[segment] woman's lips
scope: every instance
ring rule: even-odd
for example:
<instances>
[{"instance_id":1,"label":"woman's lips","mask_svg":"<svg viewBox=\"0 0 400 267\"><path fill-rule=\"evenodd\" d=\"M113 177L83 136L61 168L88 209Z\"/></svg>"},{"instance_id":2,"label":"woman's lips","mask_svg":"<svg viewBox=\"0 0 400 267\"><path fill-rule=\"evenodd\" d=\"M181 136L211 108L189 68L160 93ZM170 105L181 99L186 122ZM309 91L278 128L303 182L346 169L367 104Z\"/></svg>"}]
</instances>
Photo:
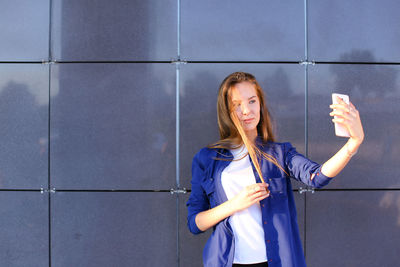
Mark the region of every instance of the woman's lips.
<instances>
[{"instance_id":1,"label":"woman's lips","mask_svg":"<svg viewBox=\"0 0 400 267\"><path fill-rule=\"evenodd\" d=\"M251 123L254 119L252 117L251 119L246 119L242 121L247 124Z\"/></svg>"}]
</instances>

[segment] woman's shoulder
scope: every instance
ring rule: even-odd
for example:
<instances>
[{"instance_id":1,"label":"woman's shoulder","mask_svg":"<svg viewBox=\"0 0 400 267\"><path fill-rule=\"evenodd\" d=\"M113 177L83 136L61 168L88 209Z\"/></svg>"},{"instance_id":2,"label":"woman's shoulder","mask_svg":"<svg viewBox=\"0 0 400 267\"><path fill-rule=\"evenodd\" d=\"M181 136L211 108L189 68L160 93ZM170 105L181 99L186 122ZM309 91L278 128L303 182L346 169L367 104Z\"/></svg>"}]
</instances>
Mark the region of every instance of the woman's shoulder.
<instances>
[{"instance_id":1,"label":"woman's shoulder","mask_svg":"<svg viewBox=\"0 0 400 267\"><path fill-rule=\"evenodd\" d=\"M216 152L216 150L207 146L208 147L204 147L199 150L195 155L195 157L208 157L209 155L217 153Z\"/></svg>"},{"instance_id":2,"label":"woman's shoulder","mask_svg":"<svg viewBox=\"0 0 400 267\"><path fill-rule=\"evenodd\" d=\"M289 142L276 142L268 141L262 143L262 147L267 150L270 150L278 152L283 152L288 151L291 147L292 149L292 144Z\"/></svg>"},{"instance_id":3,"label":"woman's shoulder","mask_svg":"<svg viewBox=\"0 0 400 267\"><path fill-rule=\"evenodd\" d=\"M217 153L216 149L211 148L207 147L203 147L196 153L193 159L193 160L198 162L202 164L200 165L207 165L216 157Z\"/></svg>"}]
</instances>

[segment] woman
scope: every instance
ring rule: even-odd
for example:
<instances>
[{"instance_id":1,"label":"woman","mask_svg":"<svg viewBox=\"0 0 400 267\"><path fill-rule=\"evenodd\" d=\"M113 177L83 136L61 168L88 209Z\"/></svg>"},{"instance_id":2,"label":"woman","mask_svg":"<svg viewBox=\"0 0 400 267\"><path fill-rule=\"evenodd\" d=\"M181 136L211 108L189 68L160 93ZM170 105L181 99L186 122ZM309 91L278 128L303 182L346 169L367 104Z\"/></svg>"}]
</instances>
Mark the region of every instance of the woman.
<instances>
[{"instance_id":1,"label":"woman","mask_svg":"<svg viewBox=\"0 0 400 267\"><path fill-rule=\"evenodd\" d=\"M348 141L335 155L322 165L316 163L306 158L295 150L290 143L276 143L273 134L269 111L265 105L263 92L255 77L248 73L236 72L225 78L220 87L217 103L218 121L220 140L215 144L200 150L194 157L192 167L192 191L188 201L188 227L193 234L202 233L213 226L214 230L205 247L203 254L204 266L218 267L223 266L306 266L297 223L297 218L290 178L296 179L312 187L320 188L328 184L346 165L358 149L365 137L359 115L353 104L348 105L339 99L339 104L329 106L333 109L329 116L335 116L332 120L345 126L351 135Z\"/></svg>"}]
</instances>

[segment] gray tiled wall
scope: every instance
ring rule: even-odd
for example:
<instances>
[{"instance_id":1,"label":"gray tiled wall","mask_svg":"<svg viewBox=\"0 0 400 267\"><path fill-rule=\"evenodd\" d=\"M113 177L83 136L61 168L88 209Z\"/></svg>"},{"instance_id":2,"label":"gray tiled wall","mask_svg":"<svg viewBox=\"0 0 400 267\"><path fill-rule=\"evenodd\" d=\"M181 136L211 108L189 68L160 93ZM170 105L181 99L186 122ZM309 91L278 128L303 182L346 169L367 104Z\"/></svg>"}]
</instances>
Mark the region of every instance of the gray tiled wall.
<instances>
[{"instance_id":1,"label":"gray tiled wall","mask_svg":"<svg viewBox=\"0 0 400 267\"><path fill-rule=\"evenodd\" d=\"M318 0L290 1L134 0L68 0L0 1L0 133L0 262L6 266L200 266L202 250L209 233L193 237L186 228L186 203L189 193L170 193L171 189L190 189L190 164L195 151L217 139L216 100L218 85L227 74L240 70L255 73L267 96L267 104L271 107L279 141L290 141L301 152L322 164L346 141L334 136L329 114L330 93L335 92L347 93L360 111L366 135L365 142L349 165L326 189L299 194L300 184L294 184L300 229L308 266L396 266L400 246L400 195L399 162L400 154L399 121L400 80L398 76L400 63L399 2L395 0L339 1Z\"/></svg>"}]
</instances>

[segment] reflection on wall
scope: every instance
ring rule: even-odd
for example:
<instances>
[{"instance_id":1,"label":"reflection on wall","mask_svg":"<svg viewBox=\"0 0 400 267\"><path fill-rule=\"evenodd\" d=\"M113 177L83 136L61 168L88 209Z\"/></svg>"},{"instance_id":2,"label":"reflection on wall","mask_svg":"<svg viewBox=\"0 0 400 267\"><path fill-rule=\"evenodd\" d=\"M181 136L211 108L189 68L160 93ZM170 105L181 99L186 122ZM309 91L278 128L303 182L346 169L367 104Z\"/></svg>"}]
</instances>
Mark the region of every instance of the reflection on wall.
<instances>
[{"instance_id":1,"label":"reflection on wall","mask_svg":"<svg viewBox=\"0 0 400 267\"><path fill-rule=\"evenodd\" d=\"M55 137L52 141L52 153L53 161L51 166L54 184L65 188L136 189L143 189L172 187L175 182L174 168L175 144L174 95L168 94L168 84L174 84L174 67L170 65L162 65L152 69L148 64L75 64L59 66L59 94L52 98L52 132ZM156 73L163 73L164 80L151 79Z\"/></svg>"},{"instance_id":2,"label":"reflection on wall","mask_svg":"<svg viewBox=\"0 0 400 267\"><path fill-rule=\"evenodd\" d=\"M396 87L397 71L394 67L386 66L370 65L363 67L351 64L345 65L336 65L331 65L331 72L336 78L336 87L335 89L361 99L374 98L378 98L392 95L398 92ZM340 62L361 62L364 58L369 62L375 62L376 59L372 52L367 50L352 50L351 52L340 55ZM358 79L354 79L354 77L358 77Z\"/></svg>"},{"instance_id":3,"label":"reflection on wall","mask_svg":"<svg viewBox=\"0 0 400 267\"><path fill-rule=\"evenodd\" d=\"M333 92L345 93L350 95L350 101L354 103L360 112L365 132L365 140L359 152L340 175L344 179L337 179L336 183L328 185L329 187L344 188L374 188L378 186L393 188L398 187L397 176L392 174L400 172L398 161L400 151L395 148L400 147L400 138L398 134L400 129L399 118L400 86L397 74L399 70L398 66L377 65L369 64L330 64L328 65L317 65L310 69L310 99L311 129L310 134L312 157L318 161L324 162L338 146L343 144L345 140L334 136L333 125L327 116L328 106L331 102L330 95ZM360 57L370 57L372 61L374 58L371 52L365 51L353 51L343 55L343 60L349 59L356 60ZM385 178L377 184L376 179L384 176ZM318 127L318 122L325 122Z\"/></svg>"},{"instance_id":4,"label":"reflection on wall","mask_svg":"<svg viewBox=\"0 0 400 267\"><path fill-rule=\"evenodd\" d=\"M11 81L0 89L0 125L0 134L2 142L0 142L0 188L34 188L38 189L47 185L47 139L48 109L48 105L38 105L36 98L26 84Z\"/></svg>"}]
</instances>

